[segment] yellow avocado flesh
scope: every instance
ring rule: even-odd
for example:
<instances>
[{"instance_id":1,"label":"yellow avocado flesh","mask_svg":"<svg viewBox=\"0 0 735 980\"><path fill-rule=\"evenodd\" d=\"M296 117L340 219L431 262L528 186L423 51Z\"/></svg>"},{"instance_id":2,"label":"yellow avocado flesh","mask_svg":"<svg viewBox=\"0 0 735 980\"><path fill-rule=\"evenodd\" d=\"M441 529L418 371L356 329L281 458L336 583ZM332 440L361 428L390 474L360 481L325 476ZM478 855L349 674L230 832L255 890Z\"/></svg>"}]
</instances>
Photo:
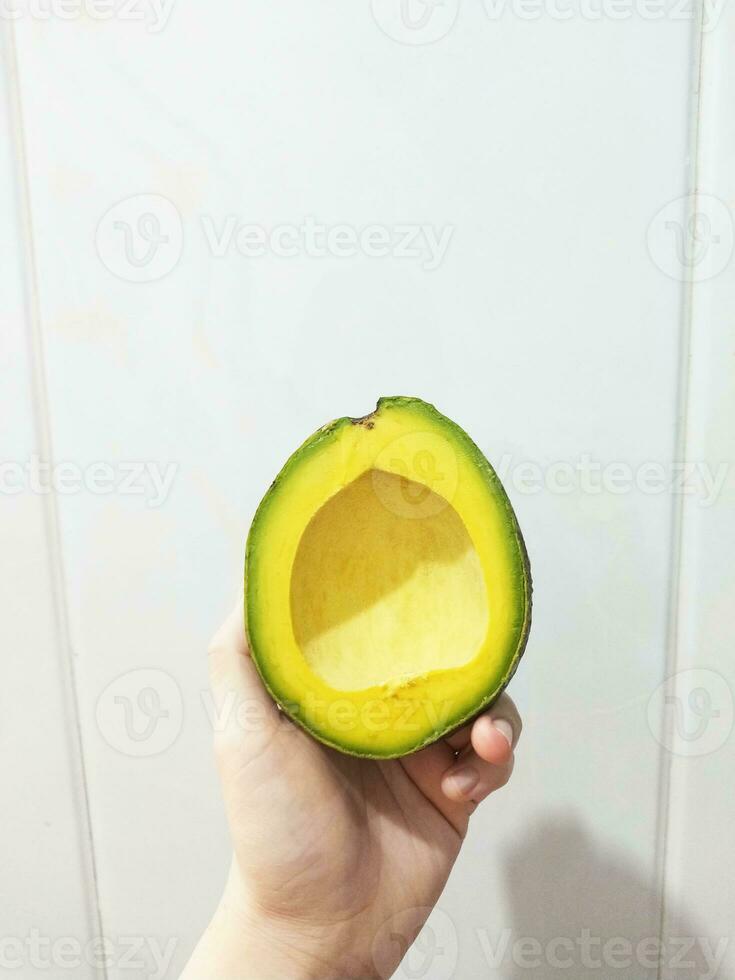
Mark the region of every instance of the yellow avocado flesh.
<instances>
[{"instance_id":1,"label":"yellow avocado flesh","mask_svg":"<svg viewBox=\"0 0 735 980\"><path fill-rule=\"evenodd\" d=\"M310 521L299 543L291 579L291 610L296 642L312 670L329 685L341 691L360 690L383 684L394 686L432 671L463 667L480 648L488 627L488 602L479 558L465 527L452 505L429 489L409 480L400 488L401 476L371 469L331 498ZM431 502L431 512L419 521L384 505L383 499L394 492Z\"/></svg>"},{"instance_id":2,"label":"yellow avocado flesh","mask_svg":"<svg viewBox=\"0 0 735 980\"><path fill-rule=\"evenodd\" d=\"M523 650L530 621L530 574L522 540L510 504L492 469L466 433L424 401L400 397L381 400L375 413L361 420L340 419L318 431L289 460L260 505L249 535L246 558L246 625L253 658L271 694L294 719L322 741L349 753L379 758L397 757L439 738L489 704L507 683Z\"/></svg>"}]
</instances>

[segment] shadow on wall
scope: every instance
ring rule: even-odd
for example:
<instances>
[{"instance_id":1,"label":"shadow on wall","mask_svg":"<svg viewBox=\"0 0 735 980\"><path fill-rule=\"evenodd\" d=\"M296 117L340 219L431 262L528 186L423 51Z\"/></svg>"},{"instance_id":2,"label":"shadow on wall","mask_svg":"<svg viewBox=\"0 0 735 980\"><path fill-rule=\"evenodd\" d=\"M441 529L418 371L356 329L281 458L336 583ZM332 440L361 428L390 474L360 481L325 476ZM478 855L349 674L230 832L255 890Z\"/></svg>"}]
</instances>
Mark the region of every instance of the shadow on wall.
<instances>
[{"instance_id":1,"label":"shadow on wall","mask_svg":"<svg viewBox=\"0 0 735 980\"><path fill-rule=\"evenodd\" d=\"M576 818L562 817L537 824L530 836L507 854L505 861L505 886L508 891L512 925L501 968L488 974L508 980L526 980L530 977L590 977L605 980L656 980L659 976L668 980L734 980L720 971L730 941L728 937L710 936L681 911L671 920L680 923L675 936L663 947L659 942L659 906L655 885L632 864L595 841Z\"/></svg>"}]
</instances>

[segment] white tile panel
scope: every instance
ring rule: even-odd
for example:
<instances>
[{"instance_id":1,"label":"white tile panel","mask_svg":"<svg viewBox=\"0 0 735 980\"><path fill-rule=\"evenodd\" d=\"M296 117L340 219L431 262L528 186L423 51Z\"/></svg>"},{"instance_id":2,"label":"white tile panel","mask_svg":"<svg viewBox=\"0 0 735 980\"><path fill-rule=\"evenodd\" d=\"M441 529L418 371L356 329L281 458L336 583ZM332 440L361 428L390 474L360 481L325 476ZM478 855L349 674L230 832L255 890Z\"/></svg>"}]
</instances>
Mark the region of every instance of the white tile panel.
<instances>
[{"instance_id":1,"label":"white tile panel","mask_svg":"<svg viewBox=\"0 0 735 980\"><path fill-rule=\"evenodd\" d=\"M535 622L529 650L512 688L527 721L512 787L483 809L441 904L460 932L460 975L482 976L498 936L575 939L585 927L600 938L656 936L659 924L657 815L660 746L649 730L645 706L665 672L674 494L619 487L645 463L670 464L675 453L682 291L646 246L653 217L689 190L692 24L685 21L521 19L510 11L494 21L480 3L464 3L448 33L427 45L402 44L388 36L398 22L372 19L369 5L220 3L216 9L177 3L162 29L120 20L17 24L55 452L77 464L176 466L172 489L159 506L149 470L140 494L69 494L59 501L104 919L117 931L180 940L171 977L210 912L225 869L228 849L201 698L206 640L237 589L248 522L258 499L287 454L315 427L335 414L364 414L380 394L418 393L461 422L502 470L528 540L536 586ZM452 237L437 269L425 244L417 257L313 254L244 256L232 242L219 257L210 243L232 215L239 225L304 227L309 218L327 227L427 225ZM97 726L99 696L129 698L152 686L173 727L157 731L157 753L140 757L127 739ZM577 474L571 494L544 483L590 457L592 489ZM540 468L543 486L523 488L525 460ZM500 967L507 978L527 975L507 951ZM167 238L146 266L146 252L159 233ZM656 976L634 964L616 977Z\"/></svg>"}]
</instances>

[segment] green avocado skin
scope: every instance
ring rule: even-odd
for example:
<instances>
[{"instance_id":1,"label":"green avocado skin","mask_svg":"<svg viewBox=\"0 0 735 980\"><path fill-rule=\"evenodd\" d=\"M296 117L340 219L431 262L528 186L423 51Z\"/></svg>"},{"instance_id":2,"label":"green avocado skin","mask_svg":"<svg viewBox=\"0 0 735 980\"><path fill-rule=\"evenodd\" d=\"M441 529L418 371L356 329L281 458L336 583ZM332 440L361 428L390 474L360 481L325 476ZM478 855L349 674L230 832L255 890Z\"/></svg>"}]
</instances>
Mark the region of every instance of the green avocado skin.
<instances>
[{"instance_id":1,"label":"green avocado skin","mask_svg":"<svg viewBox=\"0 0 735 980\"><path fill-rule=\"evenodd\" d=\"M342 417L325 424L310 436L288 459L260 502L252 522L246 543L244 577L244 614L245 630L252 659L264 685L275 702L292 720L321 743L342 753L366 759L390 759L412 754L466 725L494 704L509 684L526 649L531 626L533 589L530 562L525 542L510 501L494 469L479 448L459 425L438 411L434 405L416 397L404 396L384 396L378 400L375 412L362 418ZM290 472L346 425L366 424L375 416L397 407L408 408L451 432L452 437L464 450L485 477L492 491L504 508L508 526L517 547L522 579L524 618L519 633L515 651L501 680L478 701L476 708L442 728L434 731L408 751L378 753L353 749L332 740L321 731L308 724L296 705L289 705L280 698L268 675L267 666L258 654L257 619L253 596L248 588L249 576L268 509L287 483Z\"/></svg>"}]
</instances>

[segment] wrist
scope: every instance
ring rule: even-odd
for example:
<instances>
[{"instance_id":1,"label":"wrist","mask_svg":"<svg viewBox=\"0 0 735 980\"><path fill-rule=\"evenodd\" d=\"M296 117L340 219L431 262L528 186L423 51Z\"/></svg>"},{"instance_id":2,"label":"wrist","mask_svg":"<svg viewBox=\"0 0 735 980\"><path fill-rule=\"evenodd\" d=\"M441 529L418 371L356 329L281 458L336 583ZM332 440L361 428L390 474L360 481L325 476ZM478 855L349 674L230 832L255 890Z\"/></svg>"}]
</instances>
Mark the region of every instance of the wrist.
<instances>
[{"instance_id":1,"label":"wrist","mask_svg":"<svg viewBox=\"0 0 735 980\"><path fill-rule=\"evenodd\" d=\"M234 864L221 900L215 914L180 980L296 980L347 980L352 977L368 980L370 975L360 970L355 973L349 949L337 926L326 935L324 929L307 929L300 923L277 920L254 910L245 893L239 873Z\"/></svg>"}]
</instances>

